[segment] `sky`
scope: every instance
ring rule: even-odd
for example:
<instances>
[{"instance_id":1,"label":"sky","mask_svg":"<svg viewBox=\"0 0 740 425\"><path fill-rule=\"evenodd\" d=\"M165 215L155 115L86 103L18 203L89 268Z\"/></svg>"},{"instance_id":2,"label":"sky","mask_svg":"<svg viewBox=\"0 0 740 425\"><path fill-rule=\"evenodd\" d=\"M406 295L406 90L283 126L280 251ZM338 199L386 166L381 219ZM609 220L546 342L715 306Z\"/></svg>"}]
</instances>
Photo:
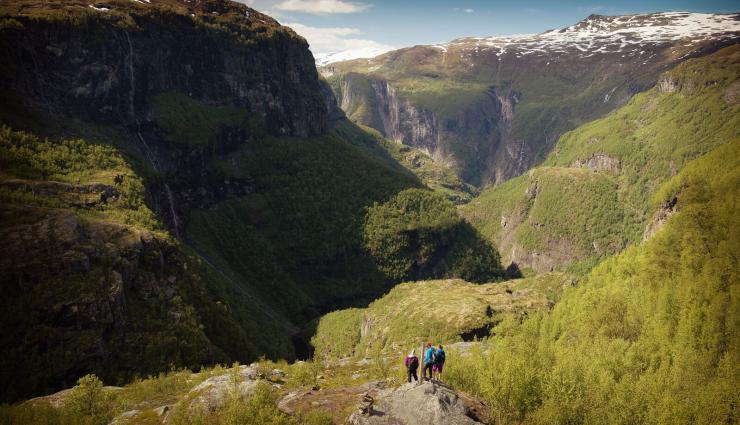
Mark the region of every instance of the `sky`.
<instances>
[{"instance_id":1,"label":"sky","mask_svg":"<svg viewBox=\"0 0 740 425\"><path fill-rule=\"evenodd\" d=\"M740 12L740 0L626 0L609 3L596 0L541 0L537 1L473 0L444 1L440 0L415 1L411 0L237 0L273 17L306 38L314 55L346 50L367 49L387 50L421 44L443 43L457 38L470 36L483 37L497 35L530 34L571 25L592 14L615 15L669 11L709 12L721 13Z\"/></svg>"}]
</instances>

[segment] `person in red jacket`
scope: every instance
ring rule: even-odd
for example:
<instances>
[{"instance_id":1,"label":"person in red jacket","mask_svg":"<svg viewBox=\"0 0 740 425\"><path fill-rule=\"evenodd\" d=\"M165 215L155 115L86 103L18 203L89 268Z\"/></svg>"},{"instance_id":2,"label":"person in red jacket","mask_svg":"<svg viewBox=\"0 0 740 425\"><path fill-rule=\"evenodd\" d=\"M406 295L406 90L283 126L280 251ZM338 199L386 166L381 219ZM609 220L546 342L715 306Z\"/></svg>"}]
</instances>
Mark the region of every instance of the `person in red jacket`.
<instances>
[{"instance_id":1,"label":"person in red jacket","mask_svg":"<svg viewBox=\"0 0 740 425\"><path fill-rule=\"evenodd\" d=\"M406 358L405 361L405 365L407 369L407 376L408 382L411 382L412 376L417 383L419 381L417 371L419 366L419 362L418 358L415 354L415 352L413 349Z\"/></svg>"}]
</instances>

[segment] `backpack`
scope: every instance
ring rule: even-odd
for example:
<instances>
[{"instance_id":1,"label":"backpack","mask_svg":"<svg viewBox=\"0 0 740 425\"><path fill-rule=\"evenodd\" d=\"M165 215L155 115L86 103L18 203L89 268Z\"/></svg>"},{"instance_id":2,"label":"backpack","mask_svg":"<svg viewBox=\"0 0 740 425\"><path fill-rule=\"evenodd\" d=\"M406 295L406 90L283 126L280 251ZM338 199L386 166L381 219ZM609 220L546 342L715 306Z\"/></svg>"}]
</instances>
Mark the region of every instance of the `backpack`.
<instances>
[{"instance_id":1,"label":"backpack","mask_svg":"<svg viewBox=\"0 0 740 425\"><path fill-rule=\"evenodd\" d=\"M412 369L417 369L419 364L418 358L415 356L414 356L409 363L409 368Z\"/></svg>"},{"instance_id":2,"label":"backpack","mask_svg":"<svg viewBox=\"0 0 740 425\"><path fill-rule=\"evenodd\" d=\"M436 354L436 358L435 362L438 364L443 364L445 361L445 352L441 349L439 350L438 350Z\"/></svg>"},{"instance_id":3,"label":"backpack","mask_svg":"<svg viewBox=\"0 0 740 425\"><path fill-rule=\"evenodd\" d=\"M433 363L435 359L435 353L434 349L431 347L425 351L424 360L425 363Z\"/></svg>"}]
</instances>

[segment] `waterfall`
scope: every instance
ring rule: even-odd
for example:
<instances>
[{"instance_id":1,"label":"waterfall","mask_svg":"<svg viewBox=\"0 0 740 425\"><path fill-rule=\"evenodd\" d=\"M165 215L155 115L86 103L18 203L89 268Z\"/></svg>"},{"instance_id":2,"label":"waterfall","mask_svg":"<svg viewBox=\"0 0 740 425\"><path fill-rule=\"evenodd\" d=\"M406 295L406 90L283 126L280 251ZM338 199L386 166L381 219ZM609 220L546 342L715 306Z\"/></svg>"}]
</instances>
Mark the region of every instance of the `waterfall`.
<instances>
[{"instance_id":1,"label":"waterfall","mask_svg":"<svg viewBox=\"0 0 740 425\"><path fill-rule=\"evenodd\" d=\"M136 86L135 81L133 54L133 46L128 32L124 30L128 46L128 50L127 61L130 87L129 94L129 111L136 125L136 135L143 146L143 150L147 160L152 166L157 173L161 175L161 170L155 155L154 155L141 132L140 122L135 112L134 103ZM179 221L176 213L174 197L168 183L164 182L164 186L174 229L176 238L180 238L179 229Z\"/></svg>"},{"instance_id":2,"label":"waterfall","mask_svg":"<svg viewBox=\"0 0 740 425\"><path fill-rule=\"evenodd\" d=\"M128 45L129 53L127 58L129 74L130 89L129 92L129 111L131 115L136 121L138 126L138 120L136 117L134 108L135 86L135 79L133 61L133 50L132 45L128 31L124 31Z\"/></svg>"},{"instance_id":3,"label":"waterfall","mask_svg":"<svg viewBox=\"0 0 740 425\"><path fill-rule=\"evenodd\" d=\"M174 198L167 182L164 185L168 200L172 217L175 234L177 238L180 238L179 229L179 224L177 216L175 210Z\"/></svg>"}]
</instances>

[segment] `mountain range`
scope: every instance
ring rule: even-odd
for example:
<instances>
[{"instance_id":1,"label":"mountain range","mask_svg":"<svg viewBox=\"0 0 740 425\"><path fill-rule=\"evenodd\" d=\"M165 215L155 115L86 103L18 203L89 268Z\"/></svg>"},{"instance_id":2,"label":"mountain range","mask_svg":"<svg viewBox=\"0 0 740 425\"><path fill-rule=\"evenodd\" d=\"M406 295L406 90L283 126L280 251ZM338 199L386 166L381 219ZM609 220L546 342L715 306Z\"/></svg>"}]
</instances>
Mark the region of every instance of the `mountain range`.
<instances>
[{"instance_id":1,"label":"mountain range","mask_svg":"<svg viewBox=\"0 0 740 425\"><path fill-rule=\"evenodd\" d=\"M545 158L562 134L623 105L635 94L655 85L659 75L687 58L706 54L737 41L740 29L738 15L697 14L676 12L612 17L593 15L573 26L532 36L465 38L438 45L417 46L397 50L372 58L332 63L319 69L332 85L342 108L351 120L375 128L388 138L421 149L439 162L448 165L465 181L477 186L499 184L522 173Z\"/></svg>"}]
</instances>

